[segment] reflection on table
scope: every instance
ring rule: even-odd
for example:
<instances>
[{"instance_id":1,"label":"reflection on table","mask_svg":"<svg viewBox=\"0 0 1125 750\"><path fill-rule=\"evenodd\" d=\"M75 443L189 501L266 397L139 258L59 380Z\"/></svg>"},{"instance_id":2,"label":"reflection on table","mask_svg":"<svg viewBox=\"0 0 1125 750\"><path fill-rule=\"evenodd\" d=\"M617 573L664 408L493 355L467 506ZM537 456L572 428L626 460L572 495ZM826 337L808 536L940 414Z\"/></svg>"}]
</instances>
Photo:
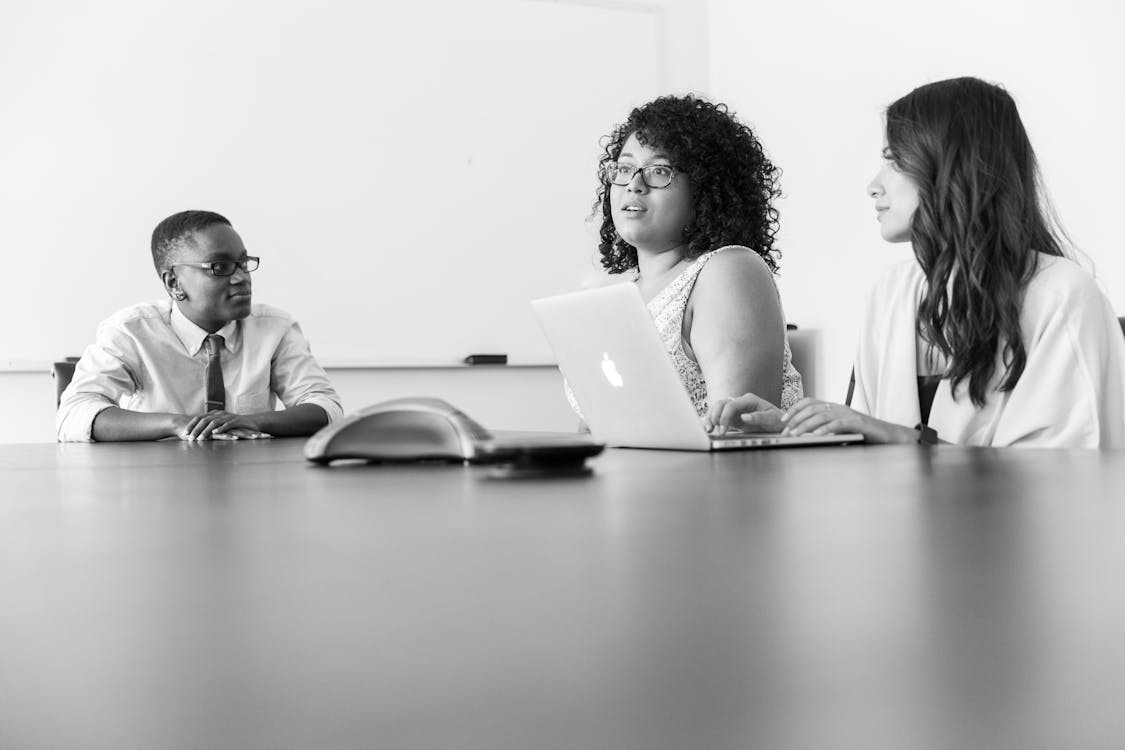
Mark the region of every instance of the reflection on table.
<instances>
[{"instance_id":1,"label":"reflection on table","mask_svg":"<svg viewBox=\"0 0 1125 750\"><path fill-rule=\"evenodd\" d=\"M302 459L300 441L0 447L0 747L7 748L945 748L1108 748L1125 746L1125 594L1125 454L878 446L709 454L612 450L593 461L594 475L584 479L503 481L481 468L439 465L314 467Z\"/></svg>"}]
</instances>

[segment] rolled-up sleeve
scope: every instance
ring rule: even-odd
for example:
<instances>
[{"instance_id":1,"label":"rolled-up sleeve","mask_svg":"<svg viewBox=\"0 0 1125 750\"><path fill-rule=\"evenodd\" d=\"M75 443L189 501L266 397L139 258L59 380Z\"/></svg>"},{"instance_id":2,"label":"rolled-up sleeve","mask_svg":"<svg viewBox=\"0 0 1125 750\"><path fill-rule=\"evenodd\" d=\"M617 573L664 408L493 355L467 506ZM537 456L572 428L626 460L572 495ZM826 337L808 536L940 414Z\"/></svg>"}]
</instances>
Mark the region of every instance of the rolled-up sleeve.
<instances>
[{"instance_id":1,"label":"rolled-up sleeve","mask_svg":"<svg viewBox=\"0 0 1125 750\"><path fill-rule=\"evenodd\" d=\"M61 396L56 416L56 433L59 442L93 442L92 426L97 415L105 409L119 404L121 400L135 392L140 381L129 362L138 360L137 356L129 357L129 342L115 335L115 330L103 325L99 329L96 343L88 347L76 365L73 379Z\"/></svg>"},{"instance_id":2,"label":"rolled-up sleeve","mask_svg":"<svg viewBox=\"0 0 1125 750\"><path fill-rule=\"evenodd\" d=\"M271 388L287 408L302 404L315 404L324 409L330 422L340 419L343 415L341 400L329 380L325 371L312 355L309 345L298 324L293 321L283 336L271 360Z\"/></svg>"}]
</instances>

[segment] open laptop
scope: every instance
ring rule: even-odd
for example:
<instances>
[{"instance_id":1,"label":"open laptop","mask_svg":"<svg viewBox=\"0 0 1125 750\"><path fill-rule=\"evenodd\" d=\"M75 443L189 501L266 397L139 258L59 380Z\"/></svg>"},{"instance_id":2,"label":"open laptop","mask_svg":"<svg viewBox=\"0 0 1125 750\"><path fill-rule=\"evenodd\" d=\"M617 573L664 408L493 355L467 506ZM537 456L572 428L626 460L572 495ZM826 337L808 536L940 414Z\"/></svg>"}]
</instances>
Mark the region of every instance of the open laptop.
<instances>
[{"instance_id":1,"label":"open laptop","mask_svg":"<svg viewBox=\"0 0 1125 750\"><path fill-rule=\"evenodd\" d=\"M766 433L731 433L716 436L706 432L687 391L661 341L636 285L624 283L534 300L532 306L594 437L612 446L706 451L717 450L856 443L864 441L861 434L783 436Z\"/></svg>"}]
</instances>

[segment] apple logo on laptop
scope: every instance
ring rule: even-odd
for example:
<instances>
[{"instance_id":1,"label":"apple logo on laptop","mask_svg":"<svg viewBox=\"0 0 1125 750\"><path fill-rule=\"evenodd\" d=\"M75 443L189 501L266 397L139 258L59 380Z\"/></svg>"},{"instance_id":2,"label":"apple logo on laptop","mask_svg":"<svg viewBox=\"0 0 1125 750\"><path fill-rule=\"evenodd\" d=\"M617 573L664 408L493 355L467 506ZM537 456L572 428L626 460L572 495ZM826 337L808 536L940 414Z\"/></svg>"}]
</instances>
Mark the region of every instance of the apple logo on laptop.
<instances>
[{"instance_id":1,"label":"apple logo on laptop","mask_svg":"<svg viewBox=\"0 0 1125 750\"><path fill-rule=\"evenodd\" d=\"M609 357L607 352L603 354L603 359L601 363L602 370L608 382L613 386L617 388L623 387L624 381L615 364Z\"/></svg>"}]
</instances>

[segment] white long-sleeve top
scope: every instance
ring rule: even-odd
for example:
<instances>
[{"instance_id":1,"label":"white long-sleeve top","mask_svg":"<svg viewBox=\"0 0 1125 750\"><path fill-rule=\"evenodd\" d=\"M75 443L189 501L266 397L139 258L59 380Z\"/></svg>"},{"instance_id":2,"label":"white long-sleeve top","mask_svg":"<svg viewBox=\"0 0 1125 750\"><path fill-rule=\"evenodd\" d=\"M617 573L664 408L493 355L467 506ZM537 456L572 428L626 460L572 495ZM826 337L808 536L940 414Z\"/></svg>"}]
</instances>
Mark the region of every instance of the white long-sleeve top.
<instances>
[{"instance_id":1,"label":"white long-sleeve top","mask_svg":"<svg viewBox=\"0 0 1125 750\"><path fill-rule=\"evenodd\" d=\"M1016 387L1007 393L997 389L1006 374L1000 351L984 405L978 409L969 398L966 379L954 394L947 378L938 385L928 423L943 440L965 445L994 446L1125 448L1125 339L1112 308L1091 275L1069 259L1040 254L1037 271L1027 286L1020 317L1023 344L1027 353L1026 366ZM855 364L853 408L883 420L912 427L920 421L917 381L917 342L915 319L926 279L916 261L912 259L891 267L874 288L867 309Z\"/></svg>"}]
</instances>

